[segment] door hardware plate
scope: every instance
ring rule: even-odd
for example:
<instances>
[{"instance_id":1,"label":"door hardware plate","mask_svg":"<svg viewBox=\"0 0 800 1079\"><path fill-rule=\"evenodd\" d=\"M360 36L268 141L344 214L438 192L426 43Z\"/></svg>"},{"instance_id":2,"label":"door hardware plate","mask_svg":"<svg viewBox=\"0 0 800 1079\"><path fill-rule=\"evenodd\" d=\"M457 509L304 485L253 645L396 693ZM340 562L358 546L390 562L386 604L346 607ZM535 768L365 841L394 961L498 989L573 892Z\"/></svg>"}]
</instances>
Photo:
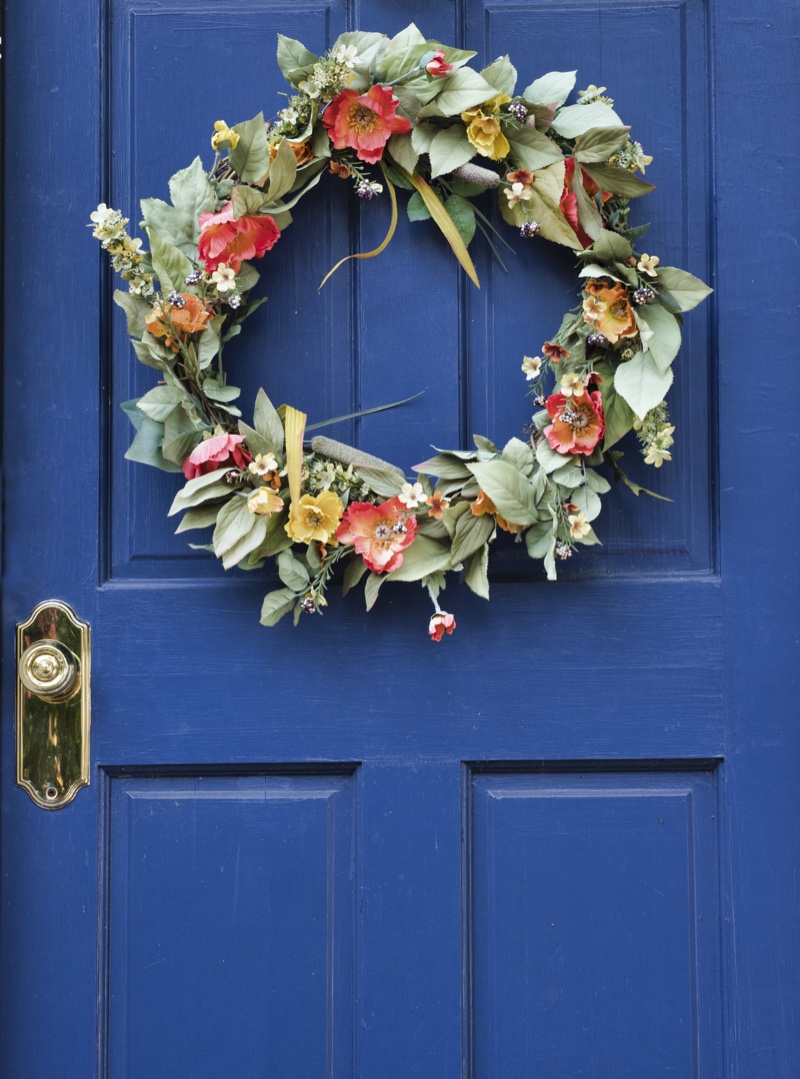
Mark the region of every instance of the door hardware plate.
<instances>
[{"instance_id":1,"label":"door hardware plate","mask_svg":"<svg viewBox=\"0 0 800 1079\"><path fill-rule=\"evenodd\" d=\"M40 808L51 810L64 807L74 798L78 790L90 783L90 626L78 618L69 605L59 600L48 600L38 605L27 620L17 625L16 736L16 781Z\"/></svg>"}]
</instances>

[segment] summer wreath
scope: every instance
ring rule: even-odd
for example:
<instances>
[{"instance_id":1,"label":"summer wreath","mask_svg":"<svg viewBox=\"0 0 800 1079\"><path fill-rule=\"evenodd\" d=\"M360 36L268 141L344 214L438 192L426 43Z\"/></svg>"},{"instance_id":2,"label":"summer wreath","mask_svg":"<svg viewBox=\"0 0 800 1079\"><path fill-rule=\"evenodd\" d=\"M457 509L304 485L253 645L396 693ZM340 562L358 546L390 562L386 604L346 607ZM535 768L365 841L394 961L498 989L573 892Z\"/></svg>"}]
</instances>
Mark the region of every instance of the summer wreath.
<instances>
[{"instance_id":1,"label":"summer wreath","mask_svg":"<svg viewBox=\"0 0 800 1079\"><path fill-rule=\"evenodd\" d=\"M633 247L646 227L628 227L629 200L653 190L637 173L652 162L618 117L604 87L589 86L568 106L576 73L551 72L516 94L517 72L506 55L478 72L466 65L475 54L429 41L412 25L390 40L380 33L347 32L320 58L293 39L278 37L278 65L294 91L273 123L259 116L230 128L221 120L214 123L212 169L207 173L199 157L170 180L171 203L142 199L142 224L151 250L129 236L122 213L102 205L91 215L94 232L130 289L117 294L138 360L159 372L159 384L123 407L137 431L126 457L185 475L169 514L183 514L177 532L214 527L209 546L225 567L258 568L274 557L283 587L266 595L260 621L271 626L287 613L319 612L326 604L326 589L341 563L345 591L365 578L368 610L385 581L422 582L435 607L428 631L436 642L454 630L455 618L438 606L448 571L462 571L470 589L488 599L487 555L498 530L512 533L555 579L557 560L569 558L578 545L598 543L592 525L610 483L596 468L604 464L638 494L642 489L625 478L613 448L630 429L636 429L648 465L669 462L673 431L664 402L681 339L681 313L695 307L711 291L697 278ZM291 222L291 212L327 173L351 182L362 200L388 192L392 216L388 234L378 250L350 257L373 257L385 248L397 225L397 187L411 191L407 213L412 220L433 219L476 286L479 282L467 248L477 229L492 243L490 220L471 200L494 190L502 218L523 237L549 240L572 249L580 261L581 298L537 356L525 356L521 365L536 407L526 439L514 437L501 449L477 435L474 450L443 451L417 466L415 483L392 465L322 436L306 441L306 414L292 406L275 407L259 390L251 427L234 403L240 394L223 373L222 350L263 300L250 298L259 278L253 262L264 257Z\"/></svg>"}]
</instances>

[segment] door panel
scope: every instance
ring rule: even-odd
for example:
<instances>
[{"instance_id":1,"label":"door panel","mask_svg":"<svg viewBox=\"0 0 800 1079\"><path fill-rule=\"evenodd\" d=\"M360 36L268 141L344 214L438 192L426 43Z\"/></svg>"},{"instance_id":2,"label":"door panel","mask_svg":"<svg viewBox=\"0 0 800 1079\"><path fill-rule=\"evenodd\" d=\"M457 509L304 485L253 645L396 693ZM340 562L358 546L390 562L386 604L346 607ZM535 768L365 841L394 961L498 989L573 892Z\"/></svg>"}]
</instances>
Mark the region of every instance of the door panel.
<instances>
[{"instance_id":1,"label":"door panel","mask_svg":"<svg viewBox=\"0 0 800 1079\"><path fill-rule=\"evenodd\" d=\"M795 328L783 313L796 301L798 273L784 238L797 232L796 179L784 148L799 112L787 6L763 16L738 0L635 3L339 0L287 3L250 0L228 10L206 0L45 0L8 10L4 412L4 671L14 672L13 625L49 594L66 599L93 625L92 785L63 810L43 813L14 784L13 676L3 687L0 927L0 1071L11 1076L186 1077L541 1079L797 1079L797 957L798 753L792 601L798 585L797 436L789 418L797 380ZM322 618L265 631L256 622L267 575L226 573L166 520L176 480L123 460L131 430L118 405L153 384L132 355L86 216L100 200L120 205L135 226L139 197L165 195L169 175L207 147L212 125L280 108L274 34L283 31L320 50L348 25L395 32L414 19L429 35L477 49L482 61L509 50L523 85L549 69L579 69L579 85L606 84L655 161L647 174L660 188L635 215L651 222L652 251L716 284L714 301L689 315L672 407L678 425L675 461L647 479L628 447L629 472L675 499L648 503L614 490L601 521L604 547L574 560L551 586L509 546L492 557L492 604L454 587L458 633L432 650L424 592L386 587L369 617L359 596L338 600ZM260 385L319 420L426 390L414 403L331 431L408 467L436 445L467 445L473 431L510 438L529 420L518 364L552 335L575 290L571 254L511 237L507 274L476 249L482 290L474 291L431 226L402 220L380 260L347 264L317 293L322 276L344 254L377 246L389 225L386 199L357 205L347 185L326 176L262 267L267 303L237 341L232 362L247 403Z\"/></svg>"}]
</instances>

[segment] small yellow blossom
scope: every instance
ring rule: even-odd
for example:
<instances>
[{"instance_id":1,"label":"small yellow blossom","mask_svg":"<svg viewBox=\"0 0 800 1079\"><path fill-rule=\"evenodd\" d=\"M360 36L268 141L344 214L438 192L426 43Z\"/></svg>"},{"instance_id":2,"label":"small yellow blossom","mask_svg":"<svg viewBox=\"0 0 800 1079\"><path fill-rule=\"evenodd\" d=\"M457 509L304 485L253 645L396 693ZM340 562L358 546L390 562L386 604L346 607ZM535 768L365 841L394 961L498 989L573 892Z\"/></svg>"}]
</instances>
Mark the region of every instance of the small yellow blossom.
<instances>
[{"instance_id":1,"label":"small yellow blossom","mask_svg":"<svg viewBox=\"0 0 800 1079\"><path fill-rule=\"evenodd\" d=\"M585 391L585 387L583 379L578 375L574 373L569 373L562 376L560 384L561 393L566 397L582 397Z\"/></svg>"},{"instance_id":2,"label":"small yellow blossom","mask_svg":"<svg viewBox=\"0 0 800 1079\"><path fill-rule=\"evenodd\" d=\"M663 461L672 461L671 453L667 449L659 447L655 444L651 444L647 449L649 449L644 459L647 464L653 465L657 468L661 467Z\"/></svg>"},{"instance_id":3,"label":"small yellow blossom","mask_svg":"<svg viewBox=\"0 0 800 1079\"><path fill-rule=\"evenodd\" d=\"M472 146L483 156L496 161L505 158L510 152L510 145L501 128L499 120L493 115L485 116L481 107L463 112L460 117L467 125L467 136Z\"/></svg>"},{"instance_id":4,"label":"small yellow blossom","mask_svg":"<svg viewBox=\"0 0 800 1079\"><path fill-rule=\"evenodd\" d=\"M578 512L568 516L569 529L569 533L572 538L580 540L587 535L591 531L591 527L586 518L586 513L580 509Z\"/></svg>"},{"instance_id":5,"label":"small yellow blossom","mask_svg":"<svg viewBox=\"0 0 800 1079\"><path fill-rule=\"evenodd\" d=\"M501 92L480 105L481 110L486 113L498 114L502 105L511 101L511 97L506 92Z\"/></svg>"},{"instance_id":6,"label":"small yellow blossom","mask_svg":"<svg viewBox=\"0 0 800 1079\"><path fill-rule=\"evenodd\" d=\"M524 356L521 369L526 375L526 380L534 380L540 376L543 360L540 356L533 357Z\"/></svg>"},{"instance_id":7,"label":"small yellow blossom","mask_svg":"<svg viewBox=\"0 0 800 1079\"><path fill-rule=\"evenodd\" d=\"M261 487L252 493L248 499L248 509L251 514L270 516L284 507L284 500L271 489L267 487Z\"/></svg>"},{"instance_id":8,"label":"small yellow blossom","mask_svg":"<svg viewBox=\"0 0 800 1079\"><path fill-rule=\"evenodd\" d=\"M641 255L637 267L640 272L644 273L653 278L657 277L657 267L660 261L659 257L650 255L645 253Z\"/></svg>"},{"instance_id":9,"label":"small yellow blossom","mask_svg":"<svg viewBox=\"0 0 800 1079\"><path fill-rule=\"evenodd\" d=\"M214 123L215 132L211 139L211 147L216 151L223 149L232 149L236 147L240 139L240 135L229 127L224 120L219 120Z\"/></svg>"},{"instance_id":10,"label":"small yellow blossom","mask_svg":"<svg viewBox=\"0 0 800 1079\"><path fill-rule=\"evenodd\" d=\"M278 463L276 458L272 452L265 455L258 453L254 460L249 463L248 468L251 474L263 477L268 475L278 469Z\"/></svg>"},{"instance_id":11,"label":"small yellow blossom","mask_svg":"<svg viewBox=\"0 0 800 1079\"><path fill-rule=\"evenodd\" d=\"M344 512L344 507L338 496L330 491L324 491L317 496L304 495L298 503L293 503L290 509L290 517L284 529L293 541L307 544L313 541L328 544L334 536Z\"/></svg>"},{"instance_id":12,"label":"small yellow blossom","mask_svg":"<svg viewBox=\"0 0 800 1079\"><path fill-rule=\"evenodd\" d=\"M590 295L586 297L583 303L583 312L585 320L590 321L597 321L604 315L607 309L607 304Z\"/></svg>"}]
</instances>

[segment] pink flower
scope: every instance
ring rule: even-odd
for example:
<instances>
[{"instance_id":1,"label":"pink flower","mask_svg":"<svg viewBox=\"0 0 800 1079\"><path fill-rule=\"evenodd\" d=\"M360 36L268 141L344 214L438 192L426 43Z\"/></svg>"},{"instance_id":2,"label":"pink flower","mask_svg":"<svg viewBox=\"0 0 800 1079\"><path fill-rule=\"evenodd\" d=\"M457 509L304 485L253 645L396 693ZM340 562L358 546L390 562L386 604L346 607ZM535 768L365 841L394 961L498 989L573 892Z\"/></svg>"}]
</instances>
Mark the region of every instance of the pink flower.
<instances>
[{"instance_id":1,"label":"pink flower","mask_svg":"<svg viewBox=\"0 0 800 1079\"><path fill-rule=\"evenodd\" d=\"M590 454L603 436L604 432L604 418L601 392L597 390L593 392L586 391L578 398L568 398L563 394L553 394L547 399L546 409L553 422L543 430L552 449L561 454Z\"/></svg>"},{"instance_id":2,"label":"pink flower","mask_svg":"<svg viewBox=\"0 0 800 1079\"><path fill-rule=\"evenodd\" d=\"M453 65L445 62L445 54L443 50L436 50L432 59L426 66L426 70L429 75L441 77L445 76L453 70Z\"/></svg>"},{"instance_id":3,"label":"pink flower","mask_svg":"<svg viewBox=\"0 0 800 1079\"><path fill-rule=\"evenodd\" d=\"M340 150L352 148L359 159L374 165L381 159L385 145L392 134L409 132L412 127L407 119L395 115L399 103L391 89L375 84L366 94L360 95L357 90L345 90L336 96L323 114L323 121L335 149Z\"/></svg>"},{"instance_id":4,"label":"pink flower","mask_svg":"<svg viewBox=\"0 0 800 1079\"><path fill-rule=\"evenodd\" d=\"M377 573L389 573L399 568L403 561L403 551L414 541L417 528L416 515L408 512L397 496L379 505L355 502L349 505L337 530L336 536L339 543L352 544L369 569Z\"/></svg>"},{"instance_id":5,"label":"pink flower","mask_svg":"<svg viewBox=\"0 0 800 1079\"><path fill-rule=\"evenodd\" d=\"M263 257L266 251L271 249L280 237L280 231L271 215L246 215L234 221L232 204L229 200L216 215L206 210L201 214L199 220L201 230L198 245L198 253L209 273L215 272L220 263L224 263L238 273L242 261Z\"/></svg>"},{"instance_id":6,"label":"pink flower","mask_svg":"<svg viewBox=\"0 0 800 1079\"><path fill-rule=\"evenodd\" d=\"M218 469L232 458L236 466L241 469L246 468L252 458L248 451L238 445L245 440L243 435L222 434L203 441L197 446L183 463L182 469L186 479L190 480Z\"/></svg>"},{"instance_id":7,"label":"pink flower","mask_svg":"<svg viewBox=\"0 0 800 1079\"><path fill-rule=\"evenodd\" d=\"M456 621L454 615L446 612L438 612L431 617L428 631L432 640L438 643L445 634L451 635L456 627Z\"/></svg>"}]
</instances>

